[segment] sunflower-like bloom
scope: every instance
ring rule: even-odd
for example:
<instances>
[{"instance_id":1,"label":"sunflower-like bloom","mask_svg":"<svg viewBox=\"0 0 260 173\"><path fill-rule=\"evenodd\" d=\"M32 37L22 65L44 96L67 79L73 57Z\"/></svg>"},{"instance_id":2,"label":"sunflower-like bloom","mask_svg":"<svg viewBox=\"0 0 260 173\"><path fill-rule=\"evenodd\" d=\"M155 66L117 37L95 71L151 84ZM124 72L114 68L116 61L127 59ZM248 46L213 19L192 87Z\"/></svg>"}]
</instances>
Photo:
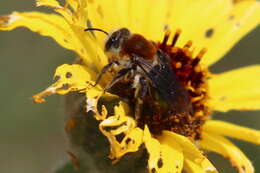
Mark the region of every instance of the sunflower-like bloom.
<instances>
[{"instance_id":1,"label":"sunflower-like bloom","mask_svg":"<svg viewBox=\"0 0 260 173\"><path fill-rule=\"evenodd\" d=\"M54 94L66 94L70 92L78 92L86 95L86 112L93 111L95 119L99 122L99 129L108 140L110 144L110 159L120 162L120 158L127 153L138 151L144 145L148 154L148 171L154 173L180 173L183 169L190 173L218 172L217 170L201 151L203 150L215 152L229 159L234 167L241 173L253 173L254 169L250 161L226 136L254 143L260 145L260 131L254 130L229 123L210 119L211 111L217 111L226 112L230 110L255 110L260 109L260 78L256 76L260 71L260 65L255 65L241 68L215 75L209 72L208 68L226 54L239 39L259 24L260 18L260 3L254 0L133 0L66 0L64 6L55 0L37 0L37 6L46 6L52 8L58 14L49 14L37 12L13 12L12 14L0 17L0 30L11 30L17 27L25 27L44 36L52 37L56 42L65 48L74 51L79 57L80 63L70 65L66 64L57 67L55 75L55 83L40 93L33 96L36 103L45 102L44 97ZM135 117L131 101L137 101L132 97L131 87L126 87L127 91L118 84L116 92L112 90L108 92L103 91L114 73L106 74L98 85L94 85L98 75L104 66L108 64L110 60L104 51L105 34L94 31L85 32L84 29L93 27L111 31L121 28L127 28L133 33L137 33L152 41L157 48L168 54L171 60L171 67L189 95L193 110L190 115L179 114L170 116L167 112L160 112L156 107L157 102L144 101L144 107L141 112L139 121ZM100 105L100 98L118 98L125 97L130 98L130 102L121 100L114 108L112 112L104 105ZM65 127L68 131L78 125L70 120ZM173 35L172 44L168 44L168 39ZM171 35L169 31L176 33ZM151 109L156 113L151 113ZM117 138L121 134L121 139Z\"/></svg>"}]
</instances>

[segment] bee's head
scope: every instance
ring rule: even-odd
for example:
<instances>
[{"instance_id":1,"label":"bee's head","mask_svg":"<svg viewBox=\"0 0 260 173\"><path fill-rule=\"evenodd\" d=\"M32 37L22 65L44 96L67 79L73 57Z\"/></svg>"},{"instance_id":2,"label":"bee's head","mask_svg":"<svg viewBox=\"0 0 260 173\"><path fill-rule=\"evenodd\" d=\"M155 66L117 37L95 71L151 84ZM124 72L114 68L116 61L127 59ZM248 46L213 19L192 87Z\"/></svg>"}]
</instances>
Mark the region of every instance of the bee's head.
<instances>
[{"instance_id":1,"label":"bee's head","mask_svg":"<svg viewBox=\"0 0 260 173\"><path fill-rule=\"evenodd\" d=\"M114 55L118 55L121 50L123 43L129 38L131 33L130 32L127 28L122 28L113 32L112 34L107 34L109 33L101 29L97 28L88 28L84 30L87 31L99 31L104 33L109 36L108 37L107 41L105 43L105 47L104 49L106 53Z\"/></svg>"},{"instance_id":2,"label":"bee's head","mask_svg":"<svg viewBox=\"0 0 260 173\"><path fill-rule=\"evenodd\" d=\"M131 34L129 30L125 28L120 28L122 29L117 30L110 35L107 40L105 44L105 52L109 53L118 54L120 51L124 42L129 38L130 34Z\"/></svg>"}]
</instances>

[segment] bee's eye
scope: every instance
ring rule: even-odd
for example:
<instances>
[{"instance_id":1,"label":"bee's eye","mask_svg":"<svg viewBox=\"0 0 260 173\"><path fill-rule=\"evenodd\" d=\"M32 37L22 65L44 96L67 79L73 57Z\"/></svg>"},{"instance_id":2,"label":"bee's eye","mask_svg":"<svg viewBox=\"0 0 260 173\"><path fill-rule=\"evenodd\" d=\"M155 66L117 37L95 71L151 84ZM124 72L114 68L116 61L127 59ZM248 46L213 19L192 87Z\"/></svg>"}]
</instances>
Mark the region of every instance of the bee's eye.
<instances>
[{"instance_id":1,"label":"bee's eye","mask_svg":"<svg viewBox=\"0 0 260 173\"><path fill-rule=\"evenodd\" d=\"M119 35L114 36L116 37L112 37L112 41L110 42L112 42L112 46L115 48L119 48L120 41L120 37L122 36Z\"/></svg>"},{"instance_id":2,"label":"bee's eye","mask_svg":"<svg viewBox=\"0 0 260 173\"><path fill-rule=\"evenodd\" d=\"M120 46L120 45L123 41L123 40L127 38L130 34L129 30L125 28L123 28L119 30L114 32L113 34L112 32L112 34L107 41L105 45L105 51L109 51L114 48L114 49L118 49Z\"/></svg>"},{"instance_id":3,"label":"bee's eye","mask_svg":"<svg viewBox=\"0 0 260 173\"><path fill-rule=\"evenodd\" d=\"M115 34L114 32L111 36L107 41L105 47L106 51L108 51L112 48L119 48L120 40L120 33L115 32Z\"/></svg>"}]
</instances>

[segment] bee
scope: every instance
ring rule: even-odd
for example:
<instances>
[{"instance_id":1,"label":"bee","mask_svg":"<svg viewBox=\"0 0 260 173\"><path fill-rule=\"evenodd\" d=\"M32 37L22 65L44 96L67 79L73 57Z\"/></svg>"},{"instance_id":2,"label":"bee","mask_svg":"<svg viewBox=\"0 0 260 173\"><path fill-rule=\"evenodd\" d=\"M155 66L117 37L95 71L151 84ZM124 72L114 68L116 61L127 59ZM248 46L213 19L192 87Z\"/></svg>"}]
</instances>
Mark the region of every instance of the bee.
<instances>
[{"instance_id":1,"label":"bee","mask_svg":"<svg viewBox=\"0 0 260 173\"><path fill-rule=\"evenodd\" d=\"M105 87L105 91L110 89L117 83L124 80L129 80L133 83L131 87L135 89L134 96L137 102L135 108L135 118L139 120L141 111L142 104L147 104L143 101L147 95L151 95L151 91L155 91L166 104L168 105L167 108L172 115L177 114L185 114L190 115L192 111L192 106L190 97L188 92L181 83L170 65L171 60L168 54L159 49L155 42L150 41L140 34L131 33L127 28L122 28L117 30L110 34L100 29L94 28L88 28L84 31L90 31L95 30L100 31L108 35L107 41L105 43L104 50L107 54L109 58L109 62L100 72L96 80L96 84L98 84L106 72L112 69L116 71L116 72L112 79Z\"/></svg>"}]
</instances>

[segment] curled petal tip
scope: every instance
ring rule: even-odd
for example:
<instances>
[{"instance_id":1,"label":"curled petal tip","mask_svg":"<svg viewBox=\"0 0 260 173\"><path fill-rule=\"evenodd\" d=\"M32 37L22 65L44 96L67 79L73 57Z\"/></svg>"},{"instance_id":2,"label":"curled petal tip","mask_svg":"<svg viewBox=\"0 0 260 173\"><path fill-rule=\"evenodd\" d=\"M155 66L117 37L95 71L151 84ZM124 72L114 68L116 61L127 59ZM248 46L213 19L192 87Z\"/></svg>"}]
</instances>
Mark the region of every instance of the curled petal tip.
<instances>
[{"instance_id":1,"label":"curled petal tip","mask_svg":"<svg viewBox=\"0 0 260 173\"><path fill-rule=\"evenodd\" d=\"M32 96L33 102L36 103L44 103L46 100L40 97L36 96Z\"/></svg>"},{"instance_id":2,"label":"curled petal tip","mask_svg":"<svg viewBox=\"0 0 260 173\"><path fill-rule=\"evenodd\" d=\"M7 27L11 24L16 20L20 17L19 16L13 15L3 15L5 16L0 16L0 30L2 26L3 27Z\"/></svg>"},{"instance_id":3,"label":"curled petal tip","mask_svg":"<svg viewBox=\"0 0 260 173\"><path fill-rule=\"evenodd\" d=\"M44 98L44 97L49 96L55 93L55 89L50 87L51 88L48 88L41 92L33 96L32 95L32 100L33 98L34 103L42 103L46 101Z\"/></svg>"}]
</instances>

